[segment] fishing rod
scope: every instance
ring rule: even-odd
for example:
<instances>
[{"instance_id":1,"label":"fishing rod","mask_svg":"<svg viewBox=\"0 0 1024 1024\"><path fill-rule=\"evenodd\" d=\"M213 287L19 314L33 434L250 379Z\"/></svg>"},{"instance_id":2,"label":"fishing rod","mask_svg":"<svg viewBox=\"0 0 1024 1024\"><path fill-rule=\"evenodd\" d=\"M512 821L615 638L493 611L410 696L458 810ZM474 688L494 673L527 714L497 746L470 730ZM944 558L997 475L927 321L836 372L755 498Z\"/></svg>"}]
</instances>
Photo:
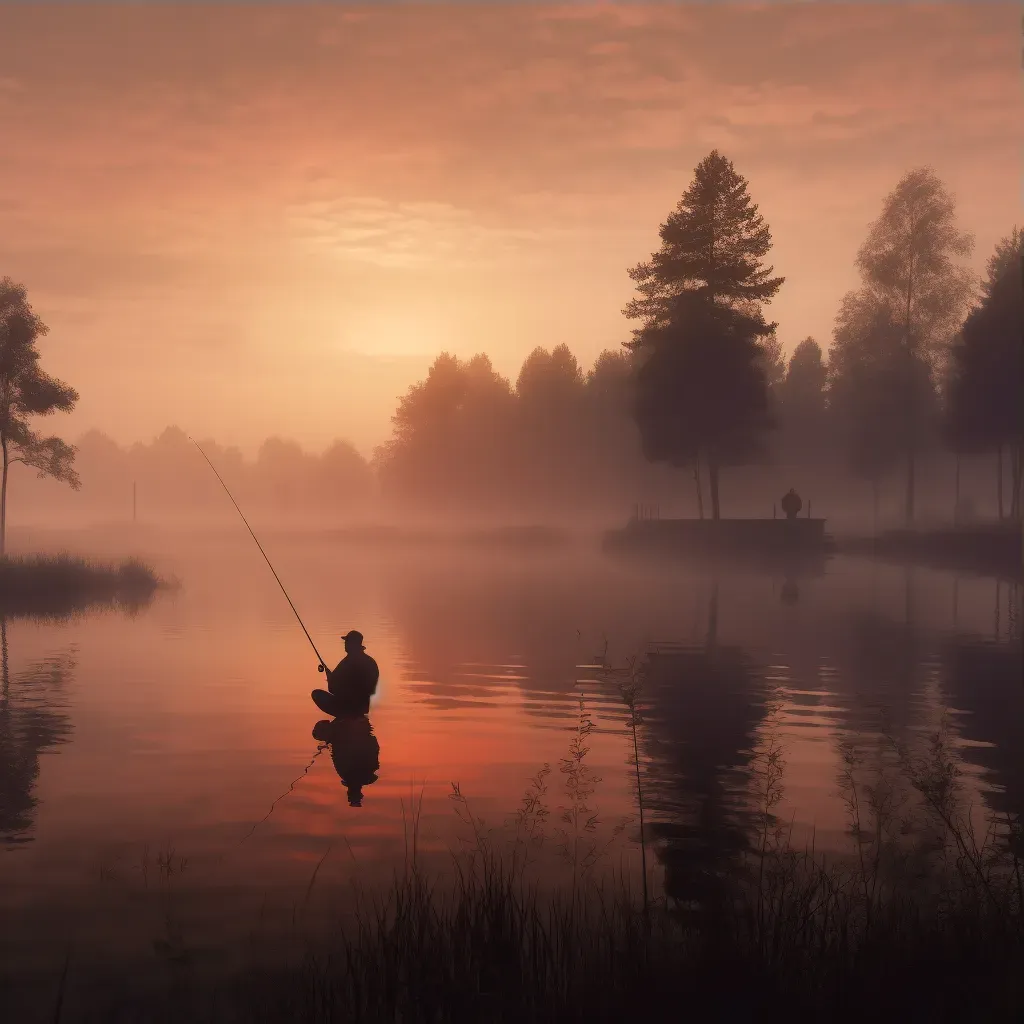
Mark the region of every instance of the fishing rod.
<instances>
[{"instance_id":1,"label":"fishing rod","mask_svg":"<svg viewBox=\"0 0 1024 1024\"><path fill-rule=\"evenodd\" d=\"M270 560L224 481L206 454L198 443L192 437L188 438L198 449L214 473L233 504L272 572L292 610L316 655L319 662L319 671L326 672L328 667L320 655L294 604L288 594Z\"/></svg>"}]
</instances>

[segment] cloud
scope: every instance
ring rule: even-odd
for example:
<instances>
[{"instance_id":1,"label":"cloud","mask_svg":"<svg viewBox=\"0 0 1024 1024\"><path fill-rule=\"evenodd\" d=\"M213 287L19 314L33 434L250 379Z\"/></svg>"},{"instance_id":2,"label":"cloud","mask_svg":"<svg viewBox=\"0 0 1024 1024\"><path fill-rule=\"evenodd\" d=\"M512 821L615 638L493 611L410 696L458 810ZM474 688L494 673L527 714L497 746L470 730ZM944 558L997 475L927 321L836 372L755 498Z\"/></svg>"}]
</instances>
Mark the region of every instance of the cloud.
<instances>
[{"instance_id":1,"label":"cloud","mask_svg":"<svg viewBox=\"0 0 1024 1024\"><path fill-rule=\"evenodd\" d=\"M827 162L836 143L887 139L909 124L918 136L979 139L1002 126L1008 133L1021 107L1009 5L934 6L831 5L733 5L420 8L407 6L361 11L296 8L215 9L76 11L54 26L27 10L10 11L11 79L25 87L13 125L20 143L9 156L8 176L81 193L112 188L141 196L164 184L172 191L290 187L318 163L343 180L348 194L382 194L417 186L430 197L468 208L506 188L593 188L643 155L648 173L714 140L757 155L793 142Z\"/></svg>"},{"instance_id":2,"label":"cloud","mask_svg":"<svg viewBox=\"0 0 1024 1024\"><path fill-rule=\"evenodd\" d=\"M314 252L391 268L409 268L443 263L449 267L475 265L511 256L525 244L538 242L542 233L534 229L487 225L470 211L444 202L393 202L377 197L347 197L315 200L293 205L288 209L288 222L296 237Z\"/></svg>"},{"instance_id":3,"label":"cloud","mask_svg":"<svg viewBox=\"0 0 1024 1024\"><path fill-rule=\"evenodd\" d=\"M578 342L584 362L629 329L619 314L630 287L623 269L657 247L657 228L710 148L719 146L747 178L777 241L773 258L788 280L773 310L786 334L826 337L838 298L854 282L853 255L885 194L909 167L930 162L958 194L966 226L978 232L979 265L1019 202L1019 11L1009 4L814 4L749 5L401 5L353 10L325 5L75 6L60 15L28 3L5 8L0 103L5 145L0 163L0 272L24 277L53 331L49 341L83 394L111 386L105 362L134 352L138 376L153 375L153 409L196 382L177 356L184 349L219 390L205 405L239 414L231 386L208 374L216 352L247 392L246 409L276 408L280 368L250 383L257 354L283 350L314 375L347 335L384 339L395 351L412 329L385 319L392 307L433 328L445 346L466 353L485 347L508 373L536 343Z\"/></svg>"}]
</instances>

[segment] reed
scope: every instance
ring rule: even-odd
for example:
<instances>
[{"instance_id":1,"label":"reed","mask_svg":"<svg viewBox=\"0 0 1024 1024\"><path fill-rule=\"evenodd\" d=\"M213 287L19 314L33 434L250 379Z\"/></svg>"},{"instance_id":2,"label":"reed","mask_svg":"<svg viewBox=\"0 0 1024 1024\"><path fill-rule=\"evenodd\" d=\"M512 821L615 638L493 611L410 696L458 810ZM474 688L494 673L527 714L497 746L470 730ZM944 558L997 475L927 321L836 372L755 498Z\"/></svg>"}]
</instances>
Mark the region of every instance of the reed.
<instances>
[{"instance_id":1,"label":"reed","mask_svg":"<svg viewBox=\"0 0 1024 1024\"><path fill-rule=\"evenodd\" d=\"M740 859L725 866L719 896L702 904L650 897L646 884L647 839L640 829L644 876L638 899L634 881L621 872L596 870L606 848L594 837L599 818L590 803L597 781L585 766L590 721L584 706L562 767L569 802L548 831L547 765L531 782L505 845L471 811L467 797L455 786L452 800L469 833L453 886L423 875L416 865L396 877L390 892L341 936L335 953L309 953L294 970L263 977L257 1009L251 1001L236 1007L243 1021L578 1021L615 1020L672 1009L720 1019L784 1012L809 1019L975 1020L1018 1019L1024 1008L1024 838L1019 820L991 818L980 835L962 793L948 729L943 722L924 747L911 748L883 732L884 764L847 745L839 781L849 813L853 855L829 857L792 842L792 829L774 815L783 793L785 751L772 732L754 758L753 789L759 802L756 833ZM526 850L554 840L572 870L563 889L542 895L525 874ZM644 808L639 742L641 673L631 661L619 684L635 754L638 807ZM238 991L253 993L249 980Z\"/></svg>"},{"instance_id":2,"label":"reed","mask_svg":"<svg viewBox=\"0 0 1024 1024\"><path fill-rule=\"evenodd\" d=\"M586 764L591 723L584 705L560 766L566 803L551 814L548 765L531 779L518 810L499 828L488 827L456 784L449 795L463 830L463 847L452 852L452 872L426 872L418 851L421 796L405 807L406 859L383 890L357 890L354 908L331 935L272 947L277 957L228 976L185 984L187 965L175 970L173 991L116 997L85 1019L117 1021L320 1022L588 1022L685 1013L720 1021L779 1015L812 1020L986 1021L1020 1019L1024 1009L1024 841L1019 820L989 818L980 832L959 783L950 734L943 722L925 744L911 747L883 732L882 748L868 751L846 744L839 781L850 815L851 855L826 856L792 841L792 827L776 818L785 775L785 750L771 734L754 756L751 790L758 804L754 834L740 858L722 861L720 884L703 903L653 895L625 870L611 866L594 799L598 781ZM543 890L530 869L544 846L563 859L569 874L563 886ZM638 734L640 686L633 671L623 692L631 738ZM635 772L638 802L643 807L643 775ZM322 859L305 892L304 911ZM646 859L649 842L642 830L639 839Z\"/></svg>"},{"instance_id":3,"label":"reed","mask_svg":"<svg viewBox=\"0 0 1024 1024\"><path fill-rule=\"evenodd\" d=\"M137 559L129 558L115 564L93 562L81 557L62 553L52 556L41 555L0 558L0 615L14 616L29 615L64 615L94 604L112 604L130 608L140 606L150 600L157 589L165 583L147 566Z\"/></svg>"}]
</instances>

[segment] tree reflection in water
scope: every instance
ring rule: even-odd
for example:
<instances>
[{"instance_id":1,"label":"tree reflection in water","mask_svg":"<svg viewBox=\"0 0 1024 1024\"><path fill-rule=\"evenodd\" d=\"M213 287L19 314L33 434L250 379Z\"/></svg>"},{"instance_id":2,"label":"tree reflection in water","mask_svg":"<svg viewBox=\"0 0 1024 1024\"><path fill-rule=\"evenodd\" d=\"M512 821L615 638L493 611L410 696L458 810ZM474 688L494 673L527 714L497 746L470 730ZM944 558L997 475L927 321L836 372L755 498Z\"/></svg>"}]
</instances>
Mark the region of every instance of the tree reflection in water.
<instances>
[{"instance_id":1,"label":"tree reflection in water","mask_svg":"<svg viewBox=\"0 0 1024 1024\"><path fill-rule=\"evenodd\" d=\"M1024 758L1020 750L1020 732L1024 717L1024 656L1016 610L1019 606L1020 587L1011 587L1009 629L998 630L994 639L963 635L952 638L944 647L943 668L950 702L959 712L959 731L964 741L962 756L985 771L989 788L986 800L997 815L1021 816L1024 812Z\"/></svg>"},{"instance_id":2,"label":"tree reflection in water","mask_svg":"<svg viewBox=\"0 0 1024 1024\"><path fill-rule=\"evenodd\" d=\"M0 670L2 674L2 689L0 693L0 842L9 845L30 842L37 802L33 792L40 769L40 754L67 741L73 729L62 709L61 689L75 667L71 655L48 658L32 665L12 679L10 675L7 620L0 617Z\"/></svg>"},{"instance_id":3,"label":"tree reflection in water","mask_svg":"<svg viewBox=\"0 0 1024 1024\"><path fill-rule=\"evenodd\" d=\"M666 896L681 902L713 903L722 892L719 882L730 862L748 846L752 823L746 797L756 732L767 712L766 689L754 665L740 649L718 643L718 586L715 582L709 601L707 631L703 645L650 651L644 671L644 703L653 710L646 718L645 738L647 802L653 818L650 833L665 871Z\"/></svg>"}]
</instances>

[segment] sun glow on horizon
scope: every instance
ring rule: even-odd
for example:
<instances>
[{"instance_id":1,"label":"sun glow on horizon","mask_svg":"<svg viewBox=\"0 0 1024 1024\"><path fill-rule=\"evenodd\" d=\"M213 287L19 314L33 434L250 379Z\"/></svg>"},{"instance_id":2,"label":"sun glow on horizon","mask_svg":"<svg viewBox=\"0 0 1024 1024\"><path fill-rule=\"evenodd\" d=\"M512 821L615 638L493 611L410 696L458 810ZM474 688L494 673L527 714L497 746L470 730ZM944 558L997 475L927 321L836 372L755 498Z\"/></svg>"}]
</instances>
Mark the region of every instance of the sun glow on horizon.
<instances>
[{"instance_id":1,"label":"sun glow on horizon","mask_svg":"<svg viewBox=\"0 0 1024 1024\"><path fill-rule=\"evenodd\" d=\"M451 345L452 331L444 326L439 319L418 311L407 311L378 309L350 317L342 333L339 347L342 351L355 352L380 357L398 357L433 356Z\"/></svg>"}]
</instances>

